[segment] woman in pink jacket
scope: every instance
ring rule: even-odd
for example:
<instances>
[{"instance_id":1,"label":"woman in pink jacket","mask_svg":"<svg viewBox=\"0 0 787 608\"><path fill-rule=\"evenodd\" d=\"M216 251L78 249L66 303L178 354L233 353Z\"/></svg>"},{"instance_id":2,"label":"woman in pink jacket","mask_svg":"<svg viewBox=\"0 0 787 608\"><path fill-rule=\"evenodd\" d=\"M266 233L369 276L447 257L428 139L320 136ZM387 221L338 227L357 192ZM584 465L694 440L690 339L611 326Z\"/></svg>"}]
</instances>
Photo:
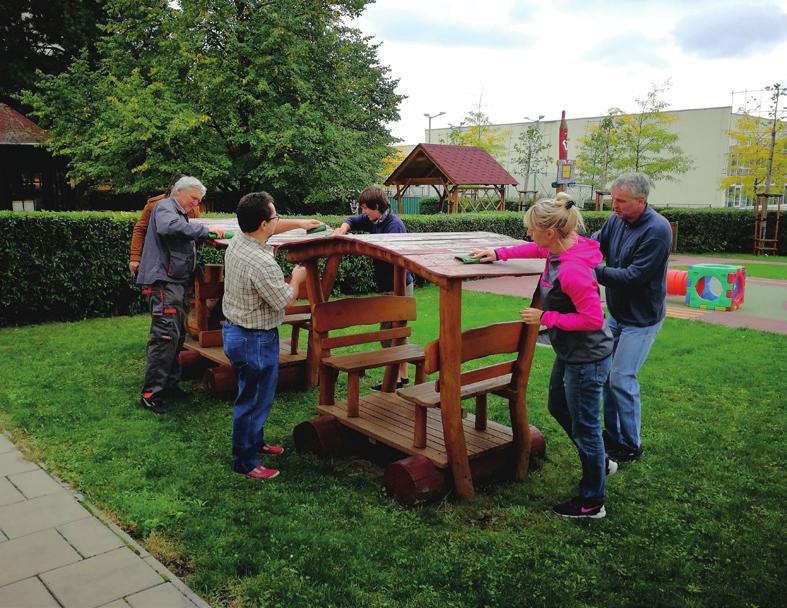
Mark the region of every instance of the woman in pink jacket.
<instances>
[{"instance_id":1,"label":"woman in pink jacket","mask_svg":"<svg viewBox=\"0 0 787 608\"><path fill-rule=\"evenodd\" d=\"M604 506L606 476L617 471L617 463L608 459L603 444L601 426L601 397L610 366L613 343L612 335L605 326L594 269L603 259L597 242L578 235L576 230L584 230L581 215L573 200L563 197L541 200L527 211L524 220L527 231L533 242L496 249L476 249L471 255L486 262L516 258L546 258L546 266L538 284L543 310L525 307L519 315L528 324L546 326L556 356L549 384L548 409L577 447L582 467L579 495L553 507L556 514L572 518L603 518L606 513Z\"/></svg>"}]
</instances>

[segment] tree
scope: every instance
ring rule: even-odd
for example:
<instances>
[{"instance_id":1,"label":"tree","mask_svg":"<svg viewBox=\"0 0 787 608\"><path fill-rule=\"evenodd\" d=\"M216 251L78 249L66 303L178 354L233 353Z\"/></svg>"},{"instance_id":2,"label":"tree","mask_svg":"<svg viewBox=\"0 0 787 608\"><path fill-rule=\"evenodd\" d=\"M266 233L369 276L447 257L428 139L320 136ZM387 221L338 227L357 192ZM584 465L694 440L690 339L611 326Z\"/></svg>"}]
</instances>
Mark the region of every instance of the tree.
<instances>
[{"instance_id":1,"label":"tree","mask_svg":"<svg viewBox=\"0 0 787 608\"><path fill-rule=\"evenodd\" d=\"M86 48L89 57L94 57L96 41L100 34L100 27L107 19L103 0L4 0L0 6L0 102L14 105L17 100L13 97L23 90L32 88L35 82L37 69L48 74L61 73L79 53Z\"/></svg>"},{"instance_id":2,"label":"tree","mask_svg":"<svg viewBox=\"0 0 787 608\"><path fill-rule=\"evenodd\" d=\"M497 158L506 152L506 141L511 132L494 128L489 117L482 110L482 97L479 97L478 105L468 113L458 126L451 126L449 134L449 142L456 145L476 146L483 148L492 156ZM445 139L441 139L441 143L445 143Z\"/></svg>"},{"instance_id":3,"label":"tree","mask_svg":"<svg viewBox=\"0 0 787 608\"><path fill-rule=\"evenodd\" d=\"M726 174L722 179L722 185L725 189L736 186L741 186L742 194L752 202L759 191L770 193L772 187L783 188L787 177L787 131L779 113L779 103L783 90L780 84L767 88L772 91L772 103L767 120L745 112L737 121L734 128L728 132L732 142L728 156L728 166Z\"/></svg>"},{"instance_id":4,"label":"tree","mask_svg":"<svg viewBox=\"0 0 787 608\"><path fill-rule=\"evenodd\" d=\"M667 128L679 119L664 112L669 104L658 97L670 87L669 81L659 85L655 84L644 100L636 100L640 112L633 114L621 115L614 121L617 144L614 148L615 153L611 164L612 168L619 172L637 171L646 173L653 181L676 181L676 176L690 170L693 164L690 158L685 155L678 143L679 136Z\"/></svg>"},{"instance_id":5,"label":"tree","mask_svg":"<svg viewBox=\"0 0 787 608\"><path fill-rule=\"evenodd\" d=\"M547 158L545 154L549 147L544 141L543 132L534 125L529 125L527 129L521 133L514 147L516 155L513 162L523 176L524 189L527 190L531 173L534 177L534 187L535 185L535 176L546 168Z\"/></svg>"},{"instance_id":6,"label":"tree","mask_svg":"<svg viewBox=\"0 0 787 608\"><path fill-rule=\"evenodd\" d=\"M176 8L165 0L143 3L132 0L109 0L106 34L98 43L99 63L92 69L84 55L73 62L64 74L44 77L37 91L24 95L42 126L54 135L49 147L69 158L69 176L82 184L109 183L118 191L138 192L160 188L170 174L178 171L199 176L209 187L236 194L262 188L271 192L284 211L300 203L339 200L352 196L374 180L393 140L385 124L398 119L396 83L377 59L377 46L345 22L361 13L368 0L182 0Z\"/></svg>"},{"instance_id":7,"label":"tree","mask_svg":"<svg viewBox=\"0 0 787 608\"><path fill-rule=\"evenodd\" d=\"M598 125L592 127L587 134L579 138L579 149L576 161L578 175L582 182L591 186L591 198L594 191L604 191L609 183L611 170L618 146L617 121L622 113L619 109L614 108L609 110L609 115L602 119Z\"/></svg>"}]
</instances>

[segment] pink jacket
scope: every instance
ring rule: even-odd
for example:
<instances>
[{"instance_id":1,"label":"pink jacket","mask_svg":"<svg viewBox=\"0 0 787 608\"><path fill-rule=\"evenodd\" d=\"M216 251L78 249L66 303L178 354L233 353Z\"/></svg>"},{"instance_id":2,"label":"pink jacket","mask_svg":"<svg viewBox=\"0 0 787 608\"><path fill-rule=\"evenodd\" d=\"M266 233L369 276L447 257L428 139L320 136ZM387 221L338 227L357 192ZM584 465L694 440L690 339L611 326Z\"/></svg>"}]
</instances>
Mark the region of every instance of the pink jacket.
<instances>
[{"instance_id":1,"label":"pink jacket","mask_svg":"<svg viewBox=\"0 0 787 608\"><path fill-rule=\"evenodd\" d=\"M550 253L548 249L539 247L534 243L529 243L497 249L496 253L499 260L506 260L514 258L547 258L547 264L540 280L541 292L548 294L543 299L542 304L544 311L541 323L548 328L556 328L566 331L593 331L601 329L604 324L604 316L601 306L598 284L595 277L594 269L601 261L603 257L598 242L578 235L577 243L565 252L558 255Z\"/></svg>"}]
</instances>

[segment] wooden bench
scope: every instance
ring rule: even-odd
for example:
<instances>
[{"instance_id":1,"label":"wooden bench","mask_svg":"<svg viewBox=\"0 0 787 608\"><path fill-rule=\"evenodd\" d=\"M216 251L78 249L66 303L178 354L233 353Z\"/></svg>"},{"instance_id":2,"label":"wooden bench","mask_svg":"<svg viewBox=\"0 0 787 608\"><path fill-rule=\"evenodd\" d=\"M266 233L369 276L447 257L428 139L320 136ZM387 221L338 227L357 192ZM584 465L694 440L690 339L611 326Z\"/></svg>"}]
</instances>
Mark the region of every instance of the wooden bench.
<instances>
[{"instance_id":1,"label":"wooden bench","mask_svg":"<svg viewBox=\"0 0 787 608\"><path fill-rule=\"evenodd\" d=\"M508 398L511 408L515 404L518 388L515 384L513 372L516 360L486 366L465 372L460 375L460 400L475 398L476 403L475 422L475 430L484 431L487 426L487 394L492 393ZM499 323L462 332L461 363L497 354L518 353L523 332L528 330L522 321ZM397 390L398 395L415 406L415 419L413 445L417 448L426 448L427 424L427 408L440 407L441 396L439 380ZM439 371L439 341L435 340L425 347L425 373L430 374Z\"/></svg>"},{"instance_id":2,"label":"wooden bench","mask_svg":"<svg viewBox=\"0 0 787 608\"><path fill-rule=\"evenodd\" d=\"M347 372L347 411L349 417L358 417L360 390L360 378L367 369L389 367L383 385L383 392L393 392L396 381L395 368L402 363L414 363L416 368L416 383L423 382L425 353L421 346L413 344L403 344L404 339L411 335L411 329L405 323L416 319L416 302L414 298L401 296L377 296L369 298L352 298L320 303L315 306L312 323L316 338L315 342L322 357L319 371L320 405L335 405L335 386L339 372ZM383 340L392 340L392 346L375 350L335 355L330 354L331 349L379 342ZM383 322L391 322L393 326L389 328L336 336L328 335L332 331L357 326L377 324Z\"/></svg>"}]
</instances>

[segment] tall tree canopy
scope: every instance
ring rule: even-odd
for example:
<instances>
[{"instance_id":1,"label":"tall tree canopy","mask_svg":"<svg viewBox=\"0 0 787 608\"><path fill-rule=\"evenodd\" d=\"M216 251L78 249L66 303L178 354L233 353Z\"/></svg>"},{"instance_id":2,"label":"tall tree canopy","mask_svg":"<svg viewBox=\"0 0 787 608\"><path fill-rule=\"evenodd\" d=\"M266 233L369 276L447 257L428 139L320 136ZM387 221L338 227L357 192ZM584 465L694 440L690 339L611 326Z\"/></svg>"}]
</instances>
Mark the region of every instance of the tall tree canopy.
<instances>
[{"instance_id":1,"label":"tall tree canopy","mask_svg":"<svg viewBox=\"0 0 787 608\"><path fill-rule=\"evenodd\" d=\"M617 152L612 163L614 168L620 172L635 171L645 172L653 181L675 181L677 175L687 172L692 166L692 160L684 154L678 143L679 135L668 127L679 119L663 111L670 105L659 96L670 87L669 81L660 85L655 85L644 99L635 100L639 109L637 113L618 116L615 121L615 130L618 143Z\"/></svg>"},{"instance_id":2,"label":"tall tree canopy","mask_svg":"<svg viewBox=\"0 0 787 608\"><path fill-rule=\"evenodd\" d=\"M448 137L448 142L457 145L474 146L484 148L491 156L500 159L506 151L506 142L510 134L509 130L501 130L493 126L491 120L482 110L482 96L480 96L477 106L470 110L458 126L451 126ZM446 143L444 137L440 143Z\"/></svg>"},{"instance_id":3,"label":"tall tree canopy","mask_svg":"<svg viewBox=\"0 0 787 608\"><path fill-rule=\"evenodd\" d=\"M780 83L767 88L772 94L770 107L767 119L745 114L738 119L733 129L728 132L732 142L729 150L727 175L722 178L722 185L726 188L741 186L743 196L751 204L759 192L776 193L783 192L787 181L787 132L783 118L784 110L780 110L780 97L785 94Z\"/></svg>"},{"instance_id":4,"label":"tall tree canopy","mask_svg":"<svg viewBox=\"0 0 787 608\"><path fill-rule=\"evenodd\" d=\"M23 90L32 88L36 80L36 70L52 75L64 71L73 59L85 48L91 57L95 51L95 44L100 34L100 26L107 19L103 0L4 0L0 5L0 102L12 105L19 105L14 96Z\"/></svg>"},{"instance_id":5,"label":"tall tree canopy","mask_svg":"<svg viewBox=\"0 0 787 608\"><path fill-rule=\"evenodd\" d=\"M616 133L616 121L620 112L614 108L609 114L601 120L599 124L590 128L587 134L579 138L579 150L576 161L580 180L584 183L591 185L591 196L594 191L601 191L605 190L610 180L614 159L618 145L618 139Z\"/></svg>"},{"instance_id":6,"label":"tall tree canopy","mask_svg":"<svg viewBox=\"0 0 787 608\"><path fill-rule=\"evenodd\" d=\"M612 108L598 126L593 128L581 139L577 162L582 179L593 185L596 190L605 188L609 179L618 173L635 171L644 172L654 181L675 181L677 176L690 170L694 163L683 151L678 142L680 136L668 127L679 119L665 112L669 104L660 97L671 86L668 81L662 84L655 84L644 99L636 100L638 111L632 114L626 114L618 108Z\"/></svg>"},{"instance_id":7,"label":"tall tree canopy","mask_svg":"<svg viewBox=\"0 0 787 608\"><path fill-rule=\"evenodd\" d=\"M548 144L544 142L543 132L536 126L530 124L526 130L521 133L514 147L516 155L514 159L514 164L517 168L523 177L523 190L528 190L530 186L530 175L533 174L533 190L537 189L535 184L537 174L545 169L547 162L546 152L549 148Z\"/></svg>"},{"instance_id":8,"label":"tall tree canopy","mask_svg":"<svg viewBox=\"0 0 787 608\"><path fill-rule=\"evenodd\" d=\"M65 73L44 78L36 91L24 95L42 126L54 134L51 147L69 158L70 176L82 183L109 183L118 191L136 192L156 189L174 172L192 173L217 190L237 193L263 188L271 191L284 209L297 203L345 199L375 179L393 140L384 124L398 119L396 84L377 58L377 46L346 22L361 13L368 0L182 0L176 8L165 0L142 3L131 0L109 0L106 34L98 43L99 67L92 68L84 55L73 62Z\"/></svg>"}]
</instances>

